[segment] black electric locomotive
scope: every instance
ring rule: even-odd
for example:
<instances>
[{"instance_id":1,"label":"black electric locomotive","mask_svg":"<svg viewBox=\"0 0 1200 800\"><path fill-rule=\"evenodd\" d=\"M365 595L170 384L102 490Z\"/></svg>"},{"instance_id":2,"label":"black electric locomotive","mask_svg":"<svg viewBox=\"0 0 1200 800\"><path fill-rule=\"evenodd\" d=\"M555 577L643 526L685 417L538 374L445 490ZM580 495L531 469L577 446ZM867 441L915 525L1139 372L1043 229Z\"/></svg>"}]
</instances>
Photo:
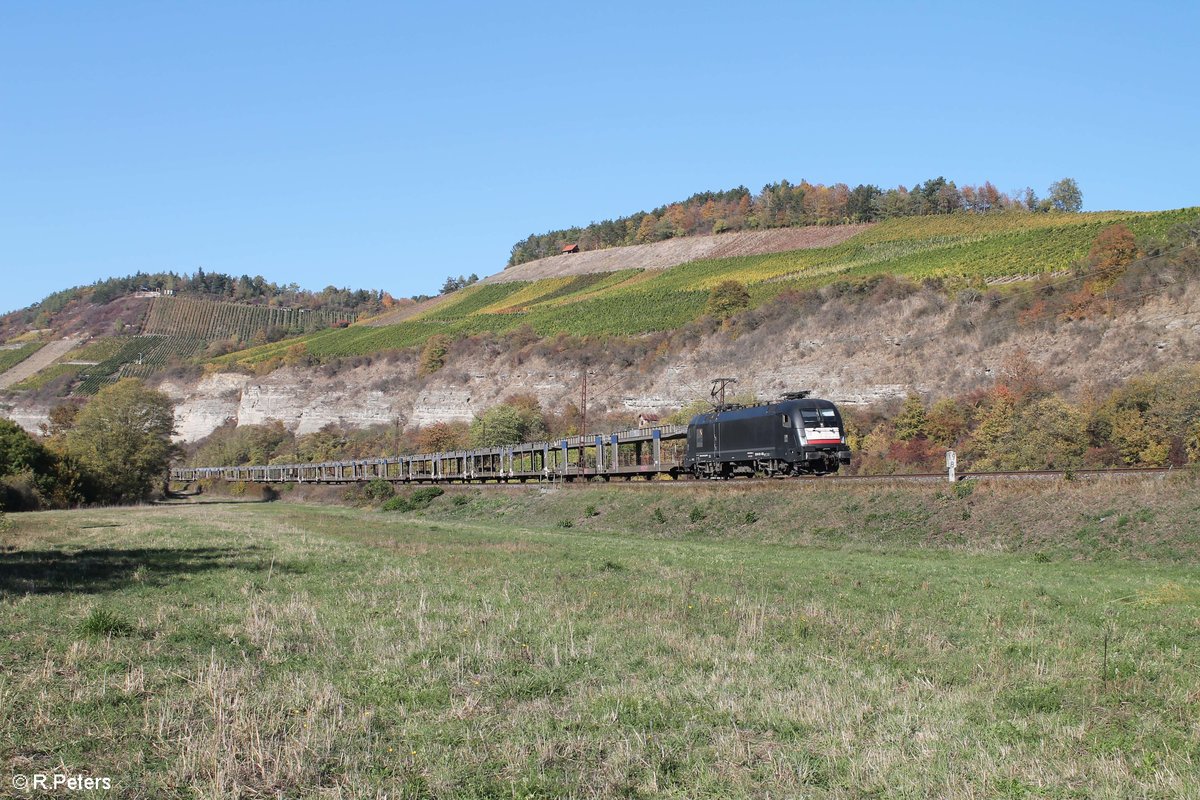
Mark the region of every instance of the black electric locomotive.
<instances>
[{"instance_id":1,"label":"black electric locomotive","mask_svg":"<svg viewBox=\"0 0 1200 800\"><path fill-rule=\"evenodd\" d=\"M698 477L727 478L739 475L765 474L771 476L832 473L850 462L850 453L841 416L836 406L828 400L808 398L806 391L789 394L777 402L743 407L729 406L693 417L689 424L684 469Z\"/></svg>"}]
</instances>

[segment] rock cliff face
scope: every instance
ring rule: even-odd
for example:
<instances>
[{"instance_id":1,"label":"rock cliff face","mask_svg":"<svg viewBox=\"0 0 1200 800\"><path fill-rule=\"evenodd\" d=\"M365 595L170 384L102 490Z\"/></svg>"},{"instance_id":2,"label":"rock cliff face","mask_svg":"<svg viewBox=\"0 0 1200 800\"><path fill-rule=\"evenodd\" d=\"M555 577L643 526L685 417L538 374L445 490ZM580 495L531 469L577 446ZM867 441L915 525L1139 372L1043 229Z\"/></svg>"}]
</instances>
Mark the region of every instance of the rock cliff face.
<instances>
[{"instance_id":1,"label":"rock cliff face","mask_svg":"<svg viewBox=\"0 0 1200 800\"><path fill-rule=\"evenodd\" d=\"M782 328L769 324L735 338L720 330L684 349L622 368L594 366L590 384L590 410L653 412L676 408L706 396L712 376L738 376L738 390L766 397L806 387L840 403L860 404L915 392L948 395L991 384L1004 361L1022 352L1043 369L1048 380L1068 394L1200 356L1200 286L1177 298L1161 297L1122 317L1060 324L1054 329L1015 325L987 327L981 303L965 310L923 293L873 308L830 305L811 318L790 320ZM164 384L162 388L177 398L181 439L200 439L228 418L249 425L276 418L302 434L332 422L357 426L379 424L425 425L438 421L468 421L513 391L533 392L548 409L579 401L581 367L570 355L516 359L511 353L474 352L460 357L432 376L419 377L412 357L323 375L321 370L283 369L262 378L215 374L195 384Z\"/></svg>"},{"instance_id":2,"label":"rock cliff face","mask_svg":"<svg viewBox=\"0 0 1200 800\"><path fill-rule=\"evenodd\" d=\"M652 355L622 368L593 363L589 391L589 414L603 411L656 412L679 407L707 396L711 377L738 377L737 391L771 398L787 390L810 389L839 403L857 404L918 392L941 396L990 385L1003 362L1020 351L1041 367L1050 383L1068 395L1200 356L1200 285L1156 296L1135 310L1116 317L1055 324L989 323L985 303L957 304L929 291L877 304L830 301L814 312L766 322L737 336L721 329L672 352ZM214 374L192 381L165 380L159 387L177 400L178 439L197 441L231 419L241 426L277 419L300 434L314 431L329 423L363 427L376 424L426 425L436 421L467 421L513 392L534 392L548 410L579 401L581 366L573 355L531 356L487 348L459 353L437 374L419 377L415 357L404 355L353 368L283 368L265 376ZM49 404L24 406L11 401L1 411L32 431L46 419Z\"/></svg>"}]
</instances>

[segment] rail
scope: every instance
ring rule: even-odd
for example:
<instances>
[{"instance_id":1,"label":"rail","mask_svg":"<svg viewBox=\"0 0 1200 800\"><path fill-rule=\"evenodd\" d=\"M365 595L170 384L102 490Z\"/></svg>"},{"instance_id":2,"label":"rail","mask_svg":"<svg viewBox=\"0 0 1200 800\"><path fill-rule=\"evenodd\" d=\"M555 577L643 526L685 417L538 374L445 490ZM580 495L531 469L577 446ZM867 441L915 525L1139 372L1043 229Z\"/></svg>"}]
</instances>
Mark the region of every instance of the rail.
<instances>
[{"instance_id":1,"label":"rail","mask_svg":"<svg viewBox=\"0 0 1200 800\"><path fill-rule=\"evenodd\" d=\"M681 471L683 441L687 434L687 425L663 425L605 434L578 435L562 439L437 453L313 463L212 467L179 467L171 469L170 480L188 484L203 480L256 483L311 483L334 484L360 483L378 479L396 483L460 482L464 483L557 482L598 479L602 480L684 476ZM1096 478L1169 473L1171 468L1108 468L1100 469L959 472L955 481L978 479L1023 479ZM822 477L822 481L947 481L946 472L885 475L834 475Z\"/></svg>"}]
</instances>

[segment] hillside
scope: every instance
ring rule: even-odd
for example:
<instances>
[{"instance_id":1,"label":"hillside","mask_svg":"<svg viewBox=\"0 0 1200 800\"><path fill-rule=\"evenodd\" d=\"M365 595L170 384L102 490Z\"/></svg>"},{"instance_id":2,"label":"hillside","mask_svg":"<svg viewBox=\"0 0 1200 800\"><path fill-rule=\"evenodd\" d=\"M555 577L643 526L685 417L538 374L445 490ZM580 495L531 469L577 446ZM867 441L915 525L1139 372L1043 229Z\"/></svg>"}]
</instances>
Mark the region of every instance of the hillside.
<instances>
[{"instance_id":1,"label":"hillside","mask_svg":"<svg viewBox=\"0 0 1200 800\"><path fill-rule=\"evenodd\" d=\"M674 267L692 261L772 254L797 250L830 247L841 243L869 227L866 223L816 227L785 228L709 235L687 236L660 242L557 255L512 266L483 280L483 284L532 281L550 278L635 269L658 270Z\"/></svg>"},{"instance_id":2,"label":"hillside","mask_svg":"<svg viewBox=\"0 0 1200 800\"><path fill-rule=\"evenodd\" d=\"M178 367L212 354L214 348L224 352L254 342L267 342L347 323L348 314L340 311L246 304L193 297L163 295L146 290L99 303L82 303L56 314L57 329L44 329L23 334L0 351L0 389L38 392L49 386L55 396L93 394L102 386L121 377L150 377L169 367Z\"/></svg>"},{"instance_id":3,"label":"hillside","mask_svg":"<svg viewBox=\"0 0 1200 800\"><path fill-rule=\"evenodd\" d=\"M992 386L1007 360L1026 356L1048 375L1055 391L1076 398L1166 366L1200 360L1200 286L1195 273L1152 258L1104 290L1099 302L1076 309L1074 297L1096 291L1091 273L1076 268L1102 232L1120 221L1152 250L1167 231L1200 215L1195 208L1156 213L964 214L894 219L867 226L740 234L555 257L514 267L476 285L352 325L302 333L276 310L124 299L96 310L126 327L120 336L97 336L0 396L0 411L33 430L67 391L86 392L122 375L149 377L178 400L178 428L183 440L198 440L231 420L243 425L280 420L291 430L310 433L326 425L416 427L440 421L470 421L513 390L532 392L552 411L578 401L583 364L597 377L588 403L596 415L667 411L705 396L710 376L737 375L745 393L769 397L785 389L810 388L841 403L864 404L914 393L942 398ZM746 285L748 305L723 323L704 314L712 287L731 279ZM809 246L784 252L732 255L737 248L780 242L795 232ZM647 253L673 252L678 259L690 249L724 255L649 269ZM63 333L61 329L9 341L15 359ZM601 258L607 271L537 277L546 269L587 269ZM263 344L222 354L228 333Z\"/></svg>"},{"instance_id":4,"label":"hillside","mask_svg":"<svg viewBox=\"0 0 1200 800\"><path fill-rule=\"evenodd\" d=\"M446 297L397 324L378 326L368 323L254 348L217 359L221 365L256 365L281 359L288 351L321 360L417 346L436 333L452 337L514 331L527 326L536 335L635 335L676 329L703 316L711 287L727 279L746 284L754 307L788 292L887 275L914 280L936 279L953 290L1064 272L1085 256L1102 228L1122 221L1141 237L1162 236L1170 227L1200 215L1198 208L1156 213L1109 212L1080 214L964 214L896 219L848 230L828 229L835 238L842 233L852 234L839 243L777 253L694 260L659 269L646 268L644 258L652 245L554 257L505 270L518 278L525 267L532 268L525 281L495 276ZM606 271L536 278L550 263L573 263L603 263ZM674 246L714 252L724 235ZM808 236L825 229L810 228L794 232Z\"/></svg>"},{"instance_id":5,"label":"hillside","mask_svg":"<svg viewBox=\"0 0 1200 800\"><path fill-rule=\"evenodd\" d=\"M1015 197L998 190L992 183L959 185L941 176L913 185L911 189L901 185L886 190L871 184L814 184L804 180L794 184L787 180L766 184L756 195L743 186L728 190L700 192L687 199L618 218L532 235L512 245L508 267L569 252L584 252L713 234L842 225L898 218L970 213L1080 211L1083 196L1075 180L1067 177L1051 185L1045 198L1039 199L1030 187Z\"/></svg>"}]
</instances>

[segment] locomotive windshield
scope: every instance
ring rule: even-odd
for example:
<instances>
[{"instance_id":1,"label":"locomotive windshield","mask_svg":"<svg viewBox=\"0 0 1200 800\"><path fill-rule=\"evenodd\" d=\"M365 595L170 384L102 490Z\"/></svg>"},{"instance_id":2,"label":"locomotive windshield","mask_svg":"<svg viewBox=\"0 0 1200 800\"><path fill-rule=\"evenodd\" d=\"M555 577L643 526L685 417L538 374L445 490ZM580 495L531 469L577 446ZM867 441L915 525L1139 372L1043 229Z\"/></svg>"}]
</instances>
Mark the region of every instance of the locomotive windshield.
<instances>
[{"instance_id":1,"label":"locomotive windshield","mask_svg":"<svg viewBox=\"0 0 1200 800\"><path fill-rule=\"evenodd\" d=\"M804 427L839 427L839 422L836 410L832 408L820 408L816 409L801 409L800 414Z\"/></svg>"}]
</instances>

